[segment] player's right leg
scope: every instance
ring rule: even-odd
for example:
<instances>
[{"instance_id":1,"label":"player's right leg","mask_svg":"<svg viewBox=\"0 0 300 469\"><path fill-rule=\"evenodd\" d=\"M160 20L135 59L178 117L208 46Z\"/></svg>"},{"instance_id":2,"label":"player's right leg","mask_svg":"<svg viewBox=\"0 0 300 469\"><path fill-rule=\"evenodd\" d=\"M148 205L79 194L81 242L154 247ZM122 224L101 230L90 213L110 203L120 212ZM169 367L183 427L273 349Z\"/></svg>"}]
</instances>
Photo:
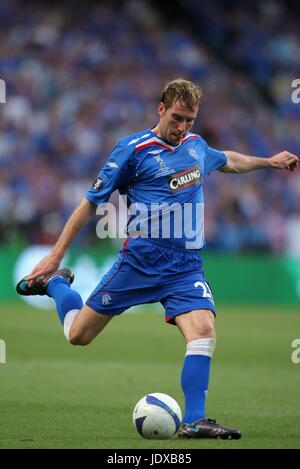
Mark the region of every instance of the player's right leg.
<instances>
[{"instance_id":1,"label":"player's right leg","mask_svg":"<svg viewBox=\"0 0 300 469\"><path fill-rule=\"evenodd\" d=\"M84 305L80 311L77 314L73 315L72 312L68 313L67 314L64 321L64 333L67 339L71 344L76 345L88 345L104 328L112 318L112 315L105 314L95 311L87 305Z\"/></svg>"},{"instance_id":2,"label":"player's right leg","mask_svg":"<svg viewBox=\"0 0 300 469\"><path fill-rule=\"evenodd\" d=\"M114 316L121 314L132 306L139 304L156 302L160 300L160 294L161 286L159 276L159 269L154 270L153 264L147 265L144 260L153 255L153 246L148 243L138 243L138 250L134 239L129 238L120 250L118 259L111 268L104 276L91 294L84 305L78 292L69 287L75 277L69 269L61 269L49 275L37 279L32 283L24 279L17 283L17 292L22 295L48 295L54 299L60 321L63 326L65 335L71 344L78 345L86 345L98 335L110 320Z\"/></svg>"},{"instance_id":3,"label":"player's right leg","mask_svg":"<svg viewBox=\"0 0 300 469\"><path fill-rule=\"evenodd\" d=\"M83 304L81 297L78 292L70 288L70 286L74 279L74 274L67 268L63 268L49 275L37 279L29 287L29 281L23 279L19 281L16 287L17 292L21 295L48 295L54 299L60 321L64 329L65 336L70 343L74 345L87 345L96 337L110 320L113 316L96 312L89 306Z\"/></svg>"}]
</instances>

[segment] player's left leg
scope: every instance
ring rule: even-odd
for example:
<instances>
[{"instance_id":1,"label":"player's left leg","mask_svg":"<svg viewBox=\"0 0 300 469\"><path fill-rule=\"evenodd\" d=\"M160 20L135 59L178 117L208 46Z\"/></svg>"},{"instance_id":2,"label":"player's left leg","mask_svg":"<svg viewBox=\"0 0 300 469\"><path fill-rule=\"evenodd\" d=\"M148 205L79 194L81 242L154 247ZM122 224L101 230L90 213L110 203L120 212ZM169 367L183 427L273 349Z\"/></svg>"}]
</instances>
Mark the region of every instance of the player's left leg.
<instances>
[{"instance_id":1,"label":"player's left leg","mask_svg":"<svg viewBox=\"0 0 300 469\"><path fill-rule=\"evenodd\" d=\"M179 438L209 438L238 439L242 436L239 430L225 427L206 417L205 408L210 372L210 363L215 347L216 337L214 325L214 315L212 311L202 309L180 314L175 317L175 322L184 337L186 344L186 353L181 376L181 383L185 398L185 414L183 418L183 424L179 434Z\"/></svg>"}]
</instances>

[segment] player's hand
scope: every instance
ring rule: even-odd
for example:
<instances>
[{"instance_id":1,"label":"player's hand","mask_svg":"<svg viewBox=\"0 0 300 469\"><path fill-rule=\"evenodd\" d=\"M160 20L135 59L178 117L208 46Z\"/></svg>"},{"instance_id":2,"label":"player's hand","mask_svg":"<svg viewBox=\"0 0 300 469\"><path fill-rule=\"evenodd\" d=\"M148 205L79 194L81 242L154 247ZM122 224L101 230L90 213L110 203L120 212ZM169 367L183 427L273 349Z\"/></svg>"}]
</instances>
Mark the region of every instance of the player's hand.
<instances>
[{"instance_id":1,"label":"player's hand","mask_svg":"<svg viewBox=\"0 0 300 469\"><path fill-rule=\"evenodd\" d=\"M50 253L50 254L42 259L35 267L29 275L25 277L26 280L30 280L29 287L31 287L33 283L34 280L39 277L48 274L50 274L59 268L60 263L61 259L60 257L53 253Z\"/></svg>"},{"instance_id":2,"label":"player's hand","mask_svg":"<svg viewBox=\"0 0 300 469\"><path fill-rule=\"evenodd\" d=\"M277 154L270 158L271 163L273 168L278 169L287 169L290 171L295 171L298 166L299 162L299 158L295 155L289 152L285 151L284 151Z\"/></svg>"}]
</instances>

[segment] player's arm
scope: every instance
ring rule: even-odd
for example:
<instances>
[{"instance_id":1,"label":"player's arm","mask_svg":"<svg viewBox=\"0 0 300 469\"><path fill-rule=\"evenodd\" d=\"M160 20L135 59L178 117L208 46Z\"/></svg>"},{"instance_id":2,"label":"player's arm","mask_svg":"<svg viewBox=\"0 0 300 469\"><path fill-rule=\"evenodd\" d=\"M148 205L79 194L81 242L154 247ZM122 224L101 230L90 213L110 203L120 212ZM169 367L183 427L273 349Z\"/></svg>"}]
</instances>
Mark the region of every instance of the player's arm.
<instances>
[{"instance_id":1,"label":"player's arm","mask_svg":"<svg viewBox=\"0 0 300 469\"><path fill-rule=\"evenodd\" d=\"M50 273L58 269L61 261L72 242L80 230L87 224L91 217L95 212L96 206L85 198L84 197L80 203L71 215L65 225L62 232L54 246L50 254L41 260L26 279L31 280L35 279L40 276Z\"/></svg>"},{"instance_id":2,"label":"player's arm","mask_svg":"<svg viewBox=\"0 0 300 469\"><path fill-rule=\"evenodd\" d=\"M228 173L244 173L260 169L272 168L275 169L286 169L290 171L294 171L298 167L299 158L295 155L289 152L285 151L279 153L273 156L268 158L264 158L244 155L237 152L231 151L223 151L227 158L227 163L218 170Z\"/></svg>"}]
</instances>

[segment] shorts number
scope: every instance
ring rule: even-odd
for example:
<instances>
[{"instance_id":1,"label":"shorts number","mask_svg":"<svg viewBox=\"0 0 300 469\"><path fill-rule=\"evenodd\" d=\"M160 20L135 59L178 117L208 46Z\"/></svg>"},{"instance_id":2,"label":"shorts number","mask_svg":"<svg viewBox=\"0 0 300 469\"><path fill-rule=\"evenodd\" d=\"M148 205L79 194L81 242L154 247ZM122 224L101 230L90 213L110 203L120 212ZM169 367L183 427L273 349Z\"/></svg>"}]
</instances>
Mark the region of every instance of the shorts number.
<instances>
[{"instance_id":1,"label":"shorts number","mask_svg":"<svg viewBox=\"0 0 300 469\"><path fill-rule=\"evenodd\" d=\"M210 289L210 288L206 282L204 282L196 281L194 285L195 288L201 287L203 291L203 298L207 298L211 299L213 298L212 293Z\"/></svg>"}]
</instances>

